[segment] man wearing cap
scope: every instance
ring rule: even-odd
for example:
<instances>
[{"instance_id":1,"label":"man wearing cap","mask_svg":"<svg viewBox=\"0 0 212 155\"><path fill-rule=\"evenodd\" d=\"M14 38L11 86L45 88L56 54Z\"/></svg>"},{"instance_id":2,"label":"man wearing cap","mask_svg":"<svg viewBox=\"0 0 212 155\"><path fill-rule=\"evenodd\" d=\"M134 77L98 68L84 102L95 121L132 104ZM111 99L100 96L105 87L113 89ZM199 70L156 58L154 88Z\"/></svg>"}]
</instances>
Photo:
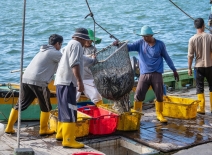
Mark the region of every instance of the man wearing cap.
<instances>
[{"instance_id":1,"label":"man wearing cap","mask_svg":"<svg viewBox=\"0 0 212 155\"><path fill-rule=\"evenodd\" d=\"M77 117L76 91L76 86L79 92L84 92L84 87L82 79L83 75L83 47L88 39L90 40L87 29L83 28L77 28L72 38L66 46L61 59L56 73L55 82L57 94L58 104L58 129L56 139L61 139L63 147L80 148L84 147L84 144L80 143L75 140L76 125Z\"/></svg>"},{"instance_id":2,"label":"man wearing cap","mask_svg":"<svg viewBox=\"0 0 212 155\"><path fill-rule=\"evenodd\" d=\"M84 89L83 93L84 93L86 97L88 97L91 101L97 105L103 104L102 97L98 91L94 83L94 79L92 74L90 70L87 65L86 66L84 62L84 72L83 70L84 75L83 79ZM92 30L90 29L88 29L88 32L90 40L86 41L86 43L84 47L83 48L84 56L88 58L89 58L96 54L97 50L92 44L92 42L96 42L94 43L97 44L101 43L101 39L96 37L94 39L94 34ZM79 100L81 93L82 92L77 92L77 100Z\"/></svg>"},{"instance_id":3,"label":"man wearing cap","mask_svg":"<svg viewBox=\"0 0 212 155\"><path fill-rule=\"evenodd\" d=\"M165 60L168 65L172 70L174 73L175 80L179 81L179 77L175 67L171 59L166 50L165 44L161 41L153 37L154 34L152 30L149 26L143 26L141 29L141 34L137 34L143 37L143 38L133 43L127 45L129 51L137 51L139 55L139 59L140 75L138 83L134 97L134 109L139 110L137 111L142 111L142 102L144 101L146 93L151 85L156 97L156 99L155 105L157 118L160 122L167 122L167 120L163 117L162 113L163 109L163 81L162 74L164 71L163 63L163 59L166 59Z\"/></svg>"}]
</instances>

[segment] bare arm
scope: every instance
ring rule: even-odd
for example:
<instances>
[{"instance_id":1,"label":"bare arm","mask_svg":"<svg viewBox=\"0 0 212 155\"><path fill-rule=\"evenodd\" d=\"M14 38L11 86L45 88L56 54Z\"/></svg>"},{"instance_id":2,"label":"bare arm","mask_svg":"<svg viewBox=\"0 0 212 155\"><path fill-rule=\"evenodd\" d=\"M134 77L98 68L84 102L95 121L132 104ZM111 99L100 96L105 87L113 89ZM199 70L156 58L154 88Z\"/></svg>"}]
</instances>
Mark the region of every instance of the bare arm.
<instances>
[{"instance_id":1,"label":"bare arm","mask_svg":"<svg viewBox=\"0 0 212 155\"><path fill-rule=\"evenodd\" d=\"M74 76L75 76L77 80L78 90L79 92L83 92L84 91L84 87L82 79L80 73L80 66L78 65L74 65L76 66L72 67L72 72L73 70Z\"/></svg>"},{"instance_id":2,"label":"bare arm","mask_svg":"<svg viewBox=\"0 0 212 155\"><path fill-rule=\"evenodd\" d=\"M188 58L188 75L191 76L192 74L192 66L193 58L189 57Z\"/></svg>"}]
</instances>

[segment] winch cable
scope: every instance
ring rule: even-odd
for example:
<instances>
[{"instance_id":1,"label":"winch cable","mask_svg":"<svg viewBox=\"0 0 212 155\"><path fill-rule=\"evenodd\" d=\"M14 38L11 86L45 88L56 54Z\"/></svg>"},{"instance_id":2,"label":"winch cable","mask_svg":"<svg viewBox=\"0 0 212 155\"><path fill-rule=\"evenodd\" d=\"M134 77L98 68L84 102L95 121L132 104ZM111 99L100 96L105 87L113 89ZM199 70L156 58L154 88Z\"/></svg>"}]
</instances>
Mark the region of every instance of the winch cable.
<instances>
[{"instance_id":1,"label":"winch cable","mask_svg":"<svg viewBox=\"0 0 212 155\"><path fill-rule=\"evenodd\" d=\"M176 7L186 15L193 20L196 20L188 14L177 5L171 0L168 0ZM206 27L205 28L210 31L210 29Z\"/></svg>"},{"instance_id":2,"label":"winch cable","mask_svg":"<svg viewBox=\"0 0 212 155\"><path fill-rule=\"evenodd\" d=\"M85 20L88 16L91 16L94 22L94 26L95 24L97 25L107 33L110 35L110 38L114 38L117 42L118 41L120 40L118 39L113 35L110 33L95 21L94 16L94 15L91 10L89 4L87 0L86 1L86 3L90 12L89 14L85 16ZM95 39L95 26L94 27L94 41Z\"/></svg>"},{"instance_id":3,"label":"winch cable","mask_svg":"<svg viewBox=\"0 0 212 155\"><path fill-rule=\"evenodd\" d=\"M93 40L94 44L94 48L95 46L95 22L96 24L94 17L93 18L93 13L92 13L89 5L87 0L86 1L86 3L88 7L90 13L85 17L85 19L89 16L91 16L94 22L94 42ZM97 54L95 52L94 50L94 54Z\"/></svg>"}]
</instances>

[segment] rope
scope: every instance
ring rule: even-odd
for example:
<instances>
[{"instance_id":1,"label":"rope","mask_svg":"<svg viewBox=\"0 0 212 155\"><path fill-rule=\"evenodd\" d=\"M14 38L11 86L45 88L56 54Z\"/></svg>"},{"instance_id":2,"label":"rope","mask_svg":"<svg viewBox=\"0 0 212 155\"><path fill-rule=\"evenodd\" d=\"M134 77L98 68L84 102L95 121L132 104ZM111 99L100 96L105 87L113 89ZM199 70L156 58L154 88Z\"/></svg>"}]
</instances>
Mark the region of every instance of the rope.
<instances>
[{"instance_id":1,"label":"rope","mask_svg":"<svg viewBox=\"0 0 212 155\"><path fill-rule=\"evenodd\" d=\"M110 33L100 25L96 22L93 16L94 16L90 8L88 1L86 0L86 3L88 7L90 12L85 18L85 19L89 16L91 16L94 22L94 26L95 24L97 25L107 33L110 35L110 38L114 38L117 42L118 41L120 40L118 39ZM94 27L94 40L95 38L95 26Z\"/></svg>"},{"instance_id":2,"label":"rope","mask_svg":"<svg viewBox=\"0 0 212 155\"><path fill-rule=\"evenodd\" d=\"M196 20L184 11L171 0L168 0L176 7L186 15L193 20ZM206 27L204 28L208 29L210 32L210 29Z\"/></svg>"}]
</instances>

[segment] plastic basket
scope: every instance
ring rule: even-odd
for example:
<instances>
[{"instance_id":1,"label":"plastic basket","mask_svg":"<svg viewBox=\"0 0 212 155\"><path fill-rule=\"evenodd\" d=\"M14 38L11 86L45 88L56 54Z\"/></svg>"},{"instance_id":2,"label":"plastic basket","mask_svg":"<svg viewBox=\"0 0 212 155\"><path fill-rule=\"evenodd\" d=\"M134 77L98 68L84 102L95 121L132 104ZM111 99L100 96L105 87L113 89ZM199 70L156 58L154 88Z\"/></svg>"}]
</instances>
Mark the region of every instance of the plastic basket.
<instances>
[{"instance_id":1,"label":"plastic basket","mask_svg":"<svg viewBox=\"0 0 212 155\"><path fill-rule=\"evenodd\" d=\"M110 134L114 132L115 132L117 126L118 120L118 115L112 112L102 108L94 106L87 106L79 108L78 107L78 111L79 111L88 115L92 117L90 121L89 132L92 134L99 135L106 134Z\"/></svg>"},{"instance_id":2,"label":"plastic basket","mask_svg":"<svg viewBox=\"0 0 212 155\"><path fill-rule=\"evenodd\" d=\"M140 121L142 113L139 112L133 109L132 108L130 112L125 112L120 115L119 114L118 121L117 130L126 131L134 131L139 129L140 127ZM101 107L108 110L113 112L116 113L112 108L112 105L110 104L103 104L99 106Z\"/></svg>"},{"instance_id":3,"label":"plastic basket","mask_svg":"<svg viewBox=\"0 0 212 155\"><path fill-rule=\"evenodd\" d=\"M89 121L91 118L91 117L79 111L77 111L77 118L76 127L75 136L77 137L81 137L85 136L89 134ZM57 110L53 110L50 112L50 116L49 123L51 129L55 130L55 132L57 132L58 116L58 112Z\"/></svg>"},{"instance_id":4,"label":"plastic basket","mask_svg":"<svg viewBox=\"0 0 212 155\"><path fill-rule=\"evenodd\" d=\"M164 96L163 107L163 115L169 117L177 118L182 119L190 119L195 118L197 114L198 100L194 100L189 98L182 98L174 96Z\"/></svg>"}]
</instances>

